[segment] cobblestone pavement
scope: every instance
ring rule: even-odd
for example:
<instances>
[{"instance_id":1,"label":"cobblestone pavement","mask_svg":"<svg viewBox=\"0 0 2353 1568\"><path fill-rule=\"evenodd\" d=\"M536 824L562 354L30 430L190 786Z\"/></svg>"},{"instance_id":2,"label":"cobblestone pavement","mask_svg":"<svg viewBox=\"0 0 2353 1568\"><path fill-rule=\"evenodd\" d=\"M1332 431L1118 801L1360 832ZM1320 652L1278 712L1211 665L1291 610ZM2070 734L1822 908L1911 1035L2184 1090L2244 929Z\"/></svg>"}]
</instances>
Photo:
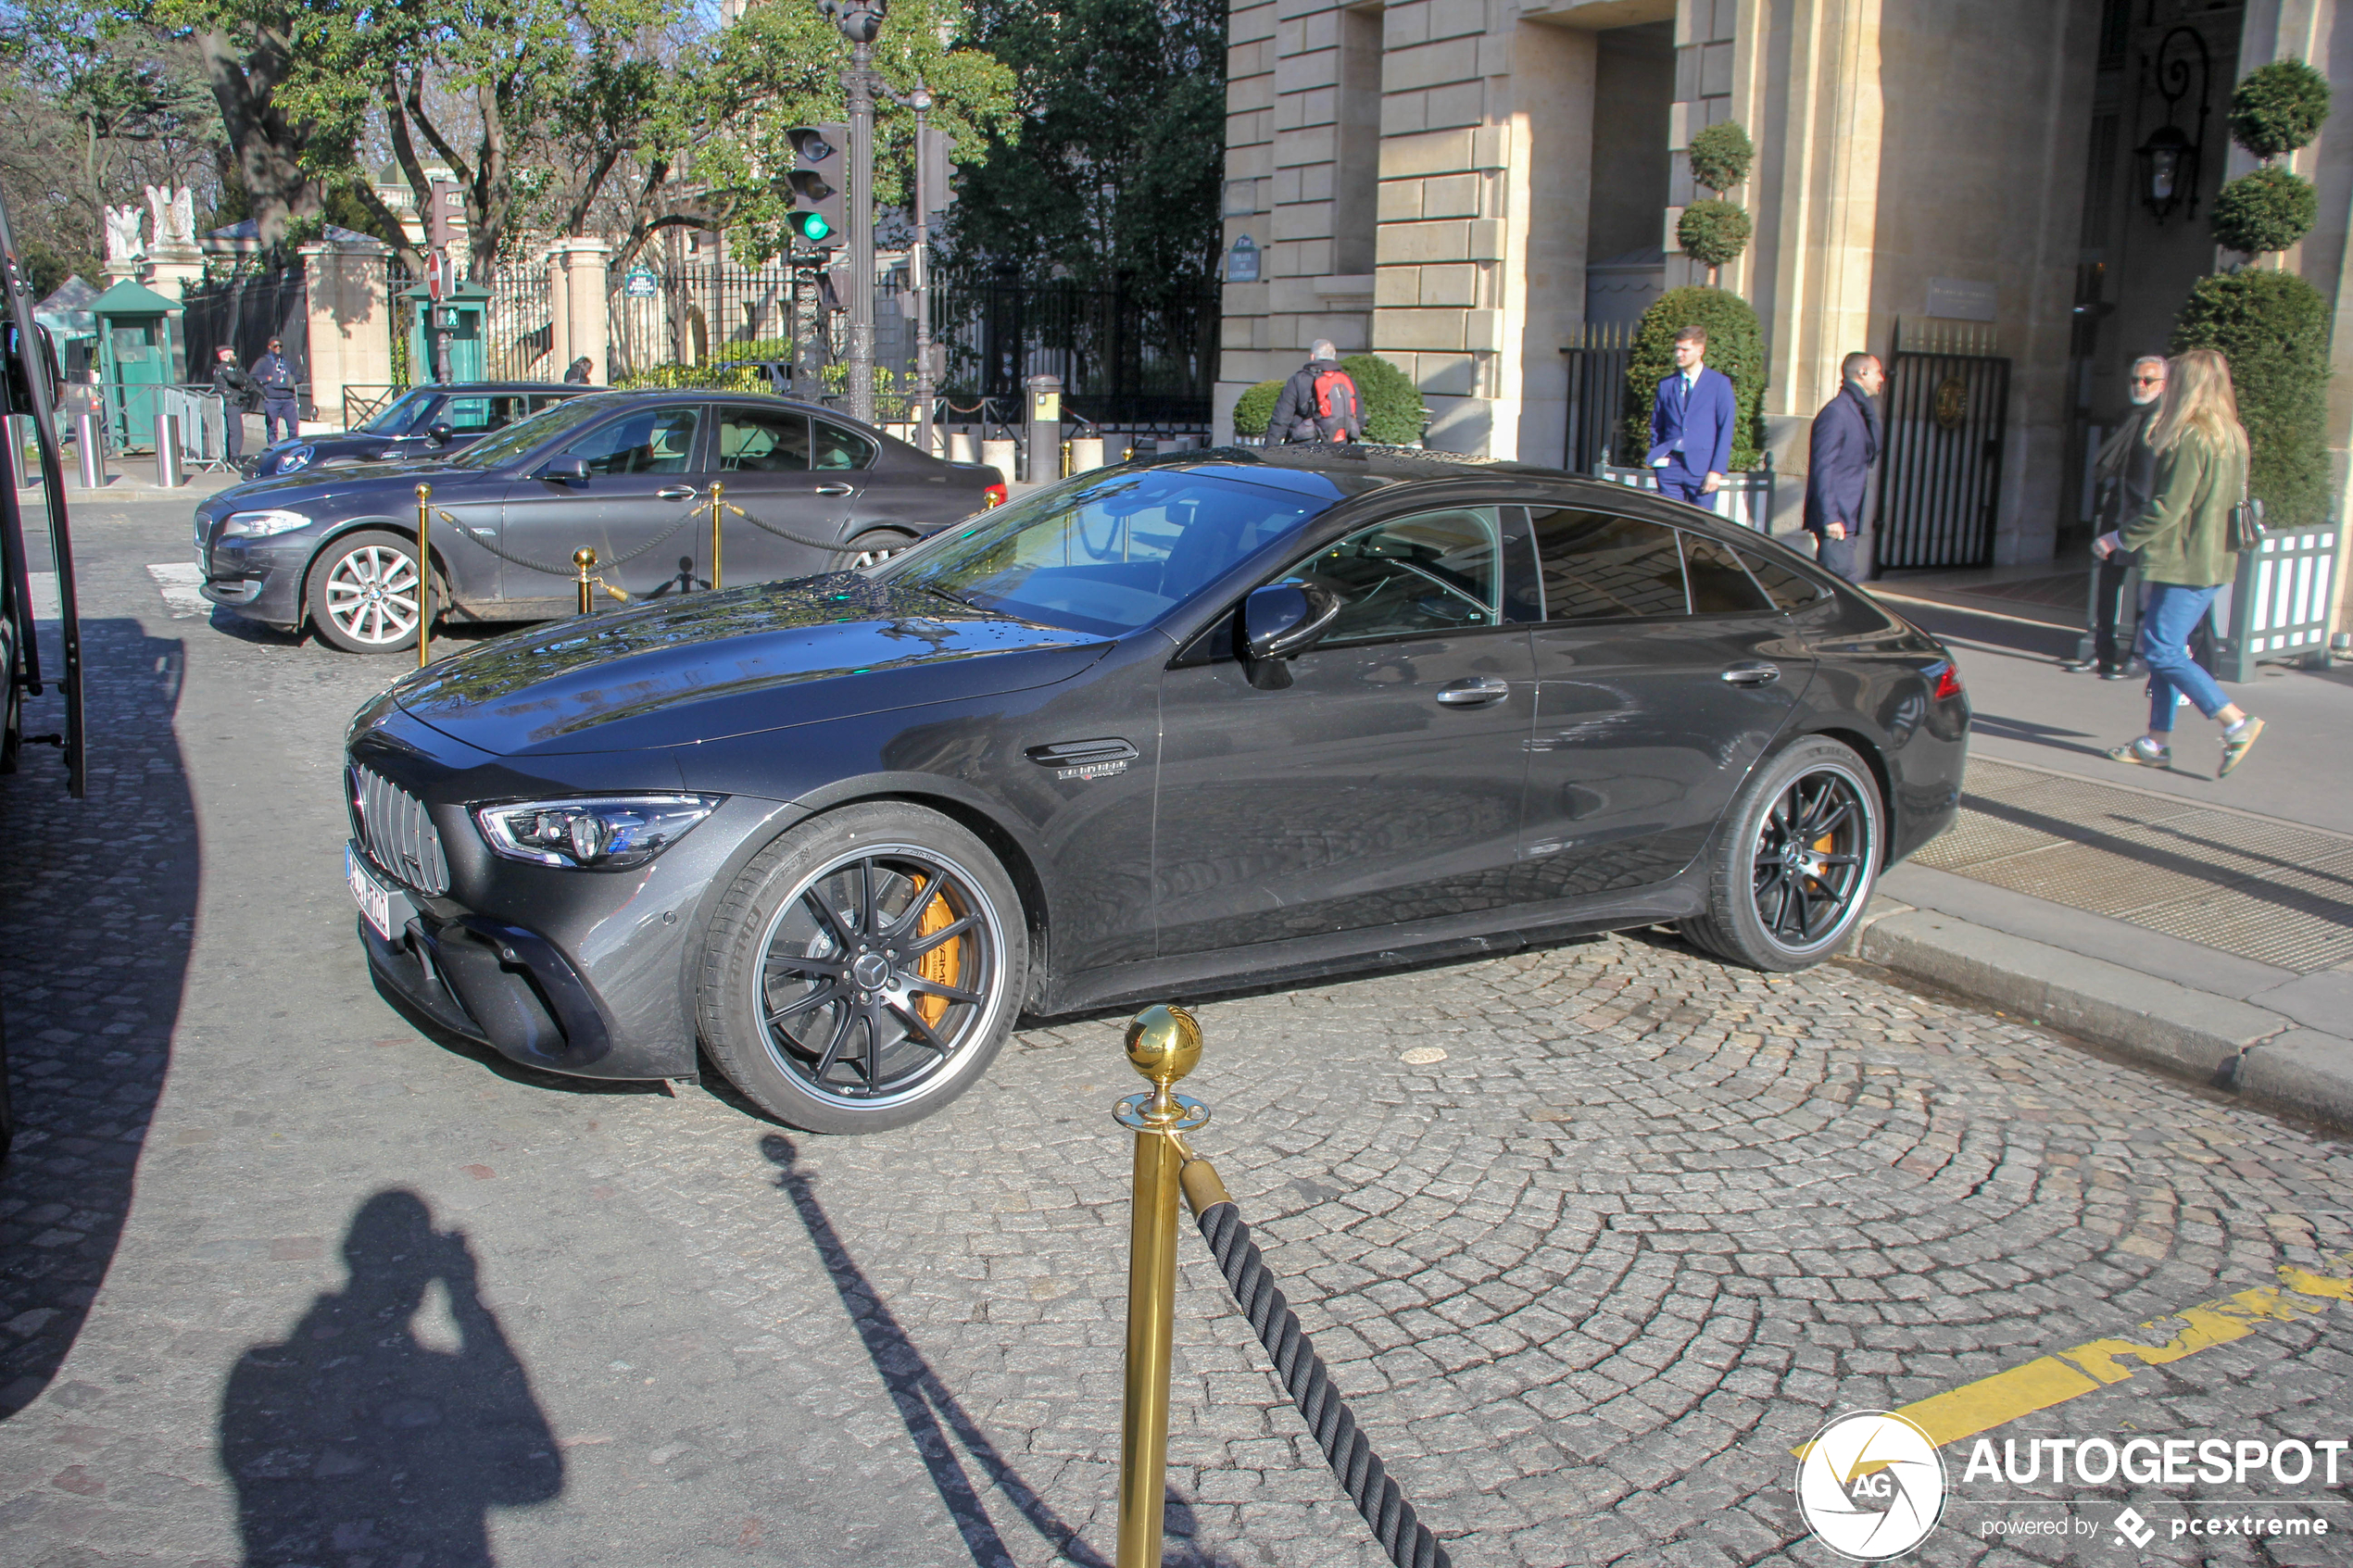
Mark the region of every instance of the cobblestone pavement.
<instances>
[{"instance_id":1,"label":"cobblestone pavement","mask_svg":"<svg viewBox=\"0 0 2353 1568\"><path fill-rule=\"evenodd\" d=\"M172 619L145 565L176 559L184 516L129 509L85 525L99 765L87 803L65 804L45 755L1 784L0 963L23 1138L0 1190L0 1556L14 1565L794 1564L1109 1563L1114 1549L1127 1151L1107 1111L1132 1086L1113 1019L1031 1029L963 1102L915 1128L854 1142L782 1133L723 1097L545 1080L421 1038L371 991L340 879L335 750L343 720L390 668ZM1216 1113L1196 1143L1216 1161L1378 1448L1462 1564L1831 1562L1797 1516L1789 1453L1835 1411L1895 1407L2303 1268L2342 1276L2353 1240L2353 1148L1847 965L1781 978L1730 970L1647 935L1209 1004L1196 1092ZM1368 1567L1379 1560L1188 1233L1174 1397L1172 1563ZM2347 1485L2073 1487L1965 1478L1963 1443L1947 1449L1955 1499L1918 1562L2353 1562ZM2321 1304L1993 1432L2003 1437L2353 1438L2352 1303ZM2329 1538L2172 1537L2172 1524L2252 1496L2262 1512L2330 1521ZM1990 1524L2068 1516L2095 1534L1985 1538ZM2110 1542L2126 1501L2158 1527L2145 1552Z\"/></svg>"}]
</instances>

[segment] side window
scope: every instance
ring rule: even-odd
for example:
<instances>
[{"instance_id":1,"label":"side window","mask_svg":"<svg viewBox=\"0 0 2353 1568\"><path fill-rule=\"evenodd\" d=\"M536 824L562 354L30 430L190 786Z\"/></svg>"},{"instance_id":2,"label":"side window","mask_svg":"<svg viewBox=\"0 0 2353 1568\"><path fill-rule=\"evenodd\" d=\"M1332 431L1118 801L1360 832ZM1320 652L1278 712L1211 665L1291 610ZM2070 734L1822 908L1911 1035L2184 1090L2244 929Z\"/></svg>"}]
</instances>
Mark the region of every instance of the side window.
<instances>
[{"instance_id":1,"label":"side window","mask_svg":"<svg viewBox=\"0 0 2353 1568\"><path fill-rule=\"evenodd\" d=\"M1481 507L1425 512L1372 525L1328 546L1297 566L1291 578L1315 583L1340 595L1343 607L1320 646L1492 625L1500 621L1500 532L1496 508Z\"/></svg>"},{"instance_id":2,"label":"side window","mask_svg":"<svg viewBox=\"0 0 2353 1568\"><path fill-rule=\"evenodd\" d=\"M1546 620L1553 621L1687 614L1688 605L1676 530L1647 521L1579 509L1559 508L1531 511L1539 558Z\"/></svg>"},{"instance_id":3,"label":"side window","mask_svg":"<svg viewBox=\"0 0 2353 1568\"><path fill-rule=\"evenodd\" d=\"M814 420L813 468L820 470L852 470L872 467L877 453L875 444L864 437L822 420Z\"/></svg>"},{"instance_id":4,"label":"side window","mask_svg":"<svg viewBox=\"0 0 2353 1568\"><path fill-rule=\"evenodd\" d=\"M1757 582L1778 608L1793 613L1818 601L1823 596L1823 589L1814 581L1761 553L1743 550L1739 555Z\"/></svg>"},{"instance_id":5,"label":"side window","mask_svg":"<svg viewBox=\"0 0 2353 1568\"><path fill-rule=\"evenodd\" d=\"M436 417L436 421L448 424L455 433L461 434L479 434L502 428L518 417L521 400L518 396L509 395L451 398Z\"/></svg>"},{"instance_id":6,"label":"side window","mask_svg":"<svg viewBox=\"0 0 2353 1568\"><path fill-rule=\"evenodd\" d=\"M642 409L598 427L573 442L563 455L585 459L593 474L666 474L685 471L693 457L701 410L688 406Z\"/></svg>"},{"instance_id":7,"label":"side window","mask_svg":"<svg viewBox=\"0 0 2353 1568\"><path fill-rule=\"evenodd\" d=\"M402 428L400 433L421 436L430 431L433 426L445 420L449 399L440 396L422 399L412 411L413 415Z\"/></svg>"},{"instance_id":8,"label":"side window","mask_svg":"<svg viewBox=\"0 0 2353 1568\"><path fill-rule=\"evenodd\" d=\"M724 472L800 472L811 468L809 421L804 415L786 411L727 407L720 411L718 468Z\"/></svg>"},{"instance_id":9,"label":"side window","mask_svg":"<svg viewBox=\"0 0 2353 1568\"><path fill-rule=\"evenodd\" d=\"M1770 613L1777 608L1752 579L1730 549L1713 540L1687 532L1681 533L1684 549L1684 567L1693 614Z\"/></svg>"}]
</instances>

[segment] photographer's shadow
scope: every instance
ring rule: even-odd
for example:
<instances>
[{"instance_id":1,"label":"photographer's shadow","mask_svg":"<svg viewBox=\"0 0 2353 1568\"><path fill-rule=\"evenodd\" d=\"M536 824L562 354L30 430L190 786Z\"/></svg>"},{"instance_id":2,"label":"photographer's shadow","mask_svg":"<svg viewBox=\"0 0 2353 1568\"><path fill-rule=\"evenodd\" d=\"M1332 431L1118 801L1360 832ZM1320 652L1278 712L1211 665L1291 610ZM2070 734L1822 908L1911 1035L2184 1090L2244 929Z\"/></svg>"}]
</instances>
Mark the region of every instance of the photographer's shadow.
<instances>
[{"instance_id":1,"label":"photographer's shadow","mask_svg":"<svg viewBox=\"0 0 2353 1568\"><path fill-rule=\"evenodd\" d=\"M236 1489L247 1568L368 1558L383 1563L422 1562L440 1568L490 1568L487 1511L547 1502L562 1490L563 1466L549 1426L495 1316L478 1297L473 1259L461 1232L436 1233L425 1203L411 1192L390 1189L370 1198L354 1215L343 1246L350 1274L342 1293L320 1297L283 1343L256 1346L240 1358L228 1381L220 1423L221 1461ZM435 1281L443 1285L457 1345L442 1349L419 1338L417 1316Z\"/></svg>"}]
</instances>

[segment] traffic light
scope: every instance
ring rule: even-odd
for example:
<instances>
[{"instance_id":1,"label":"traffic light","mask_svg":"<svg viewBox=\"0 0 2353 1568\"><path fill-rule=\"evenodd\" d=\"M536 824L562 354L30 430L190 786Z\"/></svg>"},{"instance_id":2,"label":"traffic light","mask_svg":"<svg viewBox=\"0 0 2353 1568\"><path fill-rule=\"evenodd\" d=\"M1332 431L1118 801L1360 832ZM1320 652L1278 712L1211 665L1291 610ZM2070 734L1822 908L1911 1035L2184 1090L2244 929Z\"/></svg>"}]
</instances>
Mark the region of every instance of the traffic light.
<instances>
[{"instance_id":1,"label":"traffic light","mask_svg":"<svg viewBox=\"0 0 2353 1568\"><path fill-rule=\"evenodd\" d=\"M848 145L848 126L830 125L793 127L788 133L794 153L795 168L786 178L793 210L787 222L793 236L806 244L822 247L836 247L847 244L847 197L842 150Z\"/></svg>"}]
</instances>

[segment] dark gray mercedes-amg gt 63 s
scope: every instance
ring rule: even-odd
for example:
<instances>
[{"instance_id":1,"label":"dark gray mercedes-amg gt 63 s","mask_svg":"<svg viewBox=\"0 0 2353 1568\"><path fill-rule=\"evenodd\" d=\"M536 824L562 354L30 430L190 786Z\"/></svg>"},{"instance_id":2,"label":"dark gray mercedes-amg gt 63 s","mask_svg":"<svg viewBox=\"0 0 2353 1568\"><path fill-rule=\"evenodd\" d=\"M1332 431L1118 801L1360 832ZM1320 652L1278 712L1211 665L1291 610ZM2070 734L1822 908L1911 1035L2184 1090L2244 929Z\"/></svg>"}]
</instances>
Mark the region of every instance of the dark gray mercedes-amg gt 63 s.
<instances>
[{"instance_id":1,"label":"dark gray mercedes-amg gt 63 s","mask_svg":"<svg viewBox=\"0 0 2353 1568\"><path fill-rule=\"evenodd\" d=\"M1779 545L1656 495L1530 467L1346 446L1184 454L1070 479L860 571L690 596L533 629L450 658L403 680L356 715L348 735L349 878L380 985L445 1028L545 1070L626 1080L694 1076L701 1051L752 1100L788 1124L828 1133L884 1129L937 1111L982 1074L1015 1020L1667 922L1725 960L1781 971L1818 962L1849 937L1880 870L1939 833L1955 815L1970 713L1949 655L1934 639Z\"/></svg>"}]
</instances>

